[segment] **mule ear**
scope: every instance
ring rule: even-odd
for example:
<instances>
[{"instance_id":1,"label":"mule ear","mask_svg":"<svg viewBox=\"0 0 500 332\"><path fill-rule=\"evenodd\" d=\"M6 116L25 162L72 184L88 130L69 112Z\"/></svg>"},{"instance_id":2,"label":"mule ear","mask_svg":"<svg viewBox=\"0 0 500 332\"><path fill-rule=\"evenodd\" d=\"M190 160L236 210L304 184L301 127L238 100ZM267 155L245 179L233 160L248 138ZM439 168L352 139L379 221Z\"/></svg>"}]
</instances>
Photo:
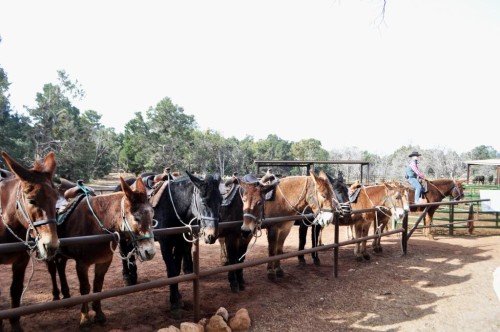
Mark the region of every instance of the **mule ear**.
<instances>
[{"instance_id":1,"label":"mule ear","mask_svg":"<svg viewBox=\"0 0 500 332\"><path fill-rule=\"evenodd\" d=\"M130 198L133 193L133 191L129 185L123 178L124 177L120 176L120 182L122 191L125 193L128 198ZM137 180L136 181L137 183Z\"/></svg>"},{"instance_id":2,"label":"mule ear","mask_svg":"<svg viewBox=\"0 0 500 332\"><path fill-rule=\"evenodd\" d=\"M136 181L135 182L135 190L137 191L146 193L147 191L146 187L141 177L138 177Z\"/></svg>"},{"instance_id":3,"label":"mule ear","mask_svg":"<svg viewBox=\"0 0 500 332\"><path fill-rule=\"evenodd\" d=\"M315 183L316 185L317 183L317 179L320 177L314 172L315 171L311 169L310 171L309 171L312 178Z\"/></svg>"},{"instance_id":4,"label":"mule ear","mask_svg":"<svg viewBox=\"0 0 500 332\"><path fill-rule=\"evenodd\" d=\"M52 151L48 153L44 160L44 166L43 171L49 174L51 179L53 178L56 168L56 166L55 153Z\"/></svg>"},{"instance_id":5,"label":"mule ear","mask_svg":"<svg viewBox=\"0 0 500 332\"><path fill-rule=\"evenodd\" d=\"M328 180L328 176L327 175L324 171L325 170L320 170L319 175L319 177L324 179L327 180Z\"/></svg>"},{"instance_id":6,"label":"mule ear","mask_svg":"<svg viewBox=\"0 0 500 332\"><path fill-rule=\"evenodd\" d=\"M187 170L185 171L188 176L193 183L194 184L198 187L199 187L200 183L201 185L202 180L196 176L192 174L188 171Z\"/></svg>"},{"instance_id":7,"label":"mule ear","mask_svg":"<svg viewBox=\"0 0 500 332\"><path fill-rule=\"evenodd\" d=\"M29 170L12 158L4 151L2 151L2 155L6 163L10 169L18 178L22 180L27 181L31 178L31 174Z\"/></svg>"}]
</instances>

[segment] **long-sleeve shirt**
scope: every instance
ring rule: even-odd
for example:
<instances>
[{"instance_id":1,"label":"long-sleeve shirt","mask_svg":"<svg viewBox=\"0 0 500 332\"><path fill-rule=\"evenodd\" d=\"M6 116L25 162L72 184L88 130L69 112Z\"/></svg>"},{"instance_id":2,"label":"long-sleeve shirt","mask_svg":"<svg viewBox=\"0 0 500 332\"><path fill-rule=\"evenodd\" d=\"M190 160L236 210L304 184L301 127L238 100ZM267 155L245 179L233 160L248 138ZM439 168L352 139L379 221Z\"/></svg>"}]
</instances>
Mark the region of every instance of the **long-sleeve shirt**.
<instances>
[{"instance_id":1,"label":"long-sleeve shirt","mask_svg":"<svg viewBox=\"0 0 500 332\"><path fill-rule=\"evenodd\" d=\"M419 178L424 178L425 176L423 172L420 169L418 165L418 161L416 160L412 160L409 165L414 172L416 173L418 179Z\"/></svg>"}]
</instances>

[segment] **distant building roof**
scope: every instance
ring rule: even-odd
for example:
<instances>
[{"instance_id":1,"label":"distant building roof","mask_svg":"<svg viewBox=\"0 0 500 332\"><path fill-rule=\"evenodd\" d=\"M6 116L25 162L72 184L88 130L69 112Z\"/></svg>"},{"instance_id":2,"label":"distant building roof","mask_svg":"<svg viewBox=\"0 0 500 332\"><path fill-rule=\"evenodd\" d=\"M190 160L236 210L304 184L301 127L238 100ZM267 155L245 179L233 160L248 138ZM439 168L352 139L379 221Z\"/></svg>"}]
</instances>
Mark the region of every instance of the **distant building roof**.
<instances>
[{"instance_id":1,"label":"distant building roof","mask_svg":"<svg viewBox=\"0 0 500 332\"><path fill-rule=\"evenodd\" d=\"M467 164L470 165L479 165L496 166L500 166L500 159L487 159L483 160L467 160L463 162Z\"/></svg>"}]
</instances>

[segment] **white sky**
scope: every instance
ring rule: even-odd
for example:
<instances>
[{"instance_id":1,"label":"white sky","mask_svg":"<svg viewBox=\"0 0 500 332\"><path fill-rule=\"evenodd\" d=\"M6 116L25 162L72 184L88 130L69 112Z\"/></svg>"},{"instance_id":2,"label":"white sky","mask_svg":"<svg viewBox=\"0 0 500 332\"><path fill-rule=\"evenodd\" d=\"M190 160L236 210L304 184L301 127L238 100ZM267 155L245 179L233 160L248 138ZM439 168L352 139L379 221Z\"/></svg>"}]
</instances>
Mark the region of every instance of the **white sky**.
<instances>
[{"instance_id":1,"label":"white sky","mask_svg":"<svg viewBox=\"0 0 500 332\"><path fill-rule=\"evenodd\" d=\"M480 145L488 145L500 152L500 140L495 123L500 107L500 0L388 0L384 22L380 16L382 0L248 1L122 1L37 1L1 0L0 5L0 65L7 73L10 83L11 107L22 113L23 105L34 106L36 93L47 83L57 83L57 70L65 70L72 80L78 80L87 94L85 100L74 104L82 111L92 109L101 114L103 124L122 133L125 123L166 96L194 117L201 130L214 129L227 138L233 136L241 139L248 135L260 140L272 134L292 142L310 138L318 139L327 150L355 147L377 154L390 154L403 145L420 145L421 149L442 148L464 153Z\"/></svg>"}]
</instances>

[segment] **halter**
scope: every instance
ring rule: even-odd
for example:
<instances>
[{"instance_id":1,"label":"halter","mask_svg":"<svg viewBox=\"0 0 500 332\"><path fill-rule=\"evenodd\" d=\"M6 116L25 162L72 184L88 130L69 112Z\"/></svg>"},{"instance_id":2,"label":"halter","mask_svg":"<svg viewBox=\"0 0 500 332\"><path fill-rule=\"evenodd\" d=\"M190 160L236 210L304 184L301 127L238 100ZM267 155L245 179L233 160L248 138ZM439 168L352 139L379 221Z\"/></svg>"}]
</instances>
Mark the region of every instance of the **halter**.
<instances>
[{"instance_id":1,"label":"halter","mask_svg":"<svg viewBox=\"0 0 500 332\"><path fill-rule=\"evenodd\" d=\"M199 195L199 190L193 183L193 188L192 201L194 201L194 205L196 209L197 215L191 219L188 223L184 222L179 215L175 206L171 190L170 184L173 180L168 180L168 190L171 203L175 214L178 219L182 224L190 229L189 233L193 234L191 223L196 219L200 228L200 232L198 233L204 234L204 223L201 222L205 220L210 221L218 221L220 218L216 218L202 215L200 211L201 211L201 204L205 205L202 198L201 203L198 199ZM194 242L198 240L198 237L196 237L192 240L186 238L185 233L182 233L184 238L188 242Z\"/></svg>"},{"instance_id":2,"label":"halter","mask_svg":"<svg viewBox=\"0 0 500 332\"><path fill-rule=\"evenodd\" d=\"M137 250L137 242L142 240L149 239L153 237L152 235L136 236L131 227L126 217L125 208L125 192L120 204L121 208L122 223L119 231L126 232L131 236L134 247L128 254L127 256L123 256L119 255L122 260L127 260L130 265L129 259ZM83 192L86 198L87 204L93 216L102 230L112 235L115 242L120 243L120 236L119 232L115 231L111 231L105 227L103 223L96 214L92 207L90 203L90 193L81 181L77 181L77 185ZM153 225L154 228L157 225ZM139 254L139 260L141 257ZM111 251L114 252L113 248Z\"/></svg>"},{"instance_id":3,"label":"halter","mask_svg":"<svg viewBox=\"0 0 500 332\"><path fill-rule=\"evenodd\" d=\"M335 212L339 213L342 217L346 214L350 214L352 210L350 201L349 200L346 202L340 202L338 199L337 194L332 185L332 189L334 197L333 196L333 200L336 204L335 205Z\"/></svg>"},{"instance_id":4,"label":"halter","mask_svg":"<svg viewBox=\"0 0 500 332\"><path fill-rule=\"evenodd\" d=\"M452 196L455 201L459 201L463 196L464 198L464 193L459 190L458 185L455 179L453 179L454 187L452 190L450 195ZM452 193L456 190L458 192L458 196L457 197L453 197Z\"/></svg>"},{"instance_id":5,"label":"halter","mask_svg":"<svg viewBox=\"0 0 500 332\"><path fill-rule=\"evenodd\" d=\"M26 240L21 239L10 227L5 220L3 216L3 211L0 199L0 216L4 224L10 233L18 240L26 245L31 251L36 250L37 245L40 238L40 234L36 228L40 226L52 223L56 223L56 219L45 219L34 221L32 221L27 212L24 204L23 203L26 199L25 194L20 189L20 182L18 182L16 190L16 213L19 211L21 215L24 219L28 225L27 230L26 236ZM36 234L35 238L33 239L35 243L33 247L29 244L30 230L33 230Z\"/></svg>"},{"instance_id":6,"label":"halter","mask_svg":"<svg viewBox=\"0 0 500 332\"><path fill-rule=\"evenodd\" d=\"M390 195L389 195L387 186L384 185L385 189L385 196L381 203L381 205L375 205L366 192L364 185L363 188L365 191L365 193L372 205L376 209L387 217L392 218L396 218L392 215L390 215L385 211L390 210L388 211L396 210L396 207L393 200ZM380 234L380 226L378 220L377 213L375 213L375 218L376 226L375 233ZM387 202L388 202L390 206L389 208L385 206L386 201ZM404 209L405 209L405 205L403 201L402 204ZM400 200L402 201L402 197Z\"/></svg>"}]
</instances>

